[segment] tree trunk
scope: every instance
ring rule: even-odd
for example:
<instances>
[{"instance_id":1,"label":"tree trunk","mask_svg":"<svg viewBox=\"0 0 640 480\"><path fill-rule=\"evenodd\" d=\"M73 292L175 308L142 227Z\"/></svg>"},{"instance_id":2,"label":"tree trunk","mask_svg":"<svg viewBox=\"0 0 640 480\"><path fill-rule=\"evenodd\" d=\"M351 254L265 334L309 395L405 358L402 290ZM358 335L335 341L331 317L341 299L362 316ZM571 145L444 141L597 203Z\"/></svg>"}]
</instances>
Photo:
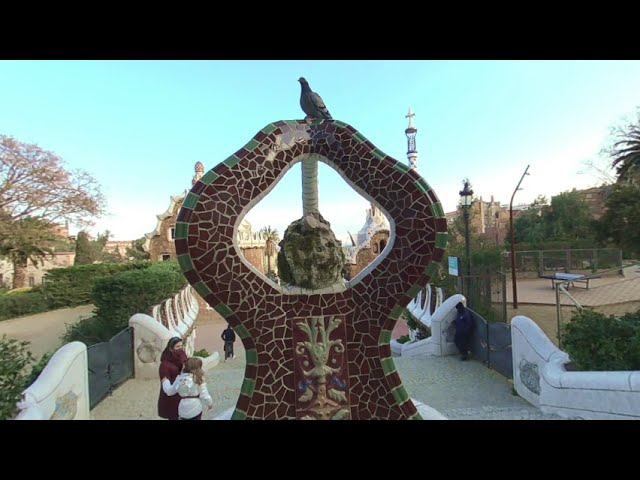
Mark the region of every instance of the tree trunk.
<instances>
[{"instance_id":1,"label":"tree trunk","mask_svg":"<svg viewBox=\"0 0 640 480\"><path fill-rule=\"evenodd\" d=\"M20 262L14 261L13 264L14 268L13 283L13 288L21 288L25 287L26 274L27 262Z\"/></svg>"},{"instance_id":2,"label":"tree trunk","mask_svg":"<svg viewBox=\"0 0 640 480\"><path fill-rule=\"evenodd\" d=\"M318 186L318 161L315 155L311 155L302 160L302 190L303 212L303 216L306 216L312 213L319 213Z\"/></svg>"},{"instance_id":3,"label":"tree trunk","mask_svg":"<svg viewBox=\"0 0 640 480\"><path fill-rule=\"evenodd\" d=\"M270 274L271 272L271 256L268 252L267 255L267 264L268 262L267 270L267 274Z\"/></svg>"}]
</instances>

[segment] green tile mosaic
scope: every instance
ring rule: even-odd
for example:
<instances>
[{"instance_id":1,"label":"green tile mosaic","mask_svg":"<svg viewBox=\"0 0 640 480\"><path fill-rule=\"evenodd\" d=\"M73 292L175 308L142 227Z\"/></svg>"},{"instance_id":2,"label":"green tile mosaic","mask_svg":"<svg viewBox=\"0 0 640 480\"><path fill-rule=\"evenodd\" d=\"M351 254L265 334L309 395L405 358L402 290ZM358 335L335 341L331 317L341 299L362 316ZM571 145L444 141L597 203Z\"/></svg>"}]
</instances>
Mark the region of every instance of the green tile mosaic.
<instances>
[{"instance_id":1,"label":"green tile mosaic","mask_svg":"<svg viewBox=\"0 0 640 480\"><path fill-rule=\"evenodd\" d=\"M212 293L210 289L202 282L200 281L193 285L193 288L197 291L200 296L204 298Z\"/></svg>"},{"instance_id":2,"label":"green tile mosaic","mask_svg":"<svg viewBox=\"0 0 640 480\"><path fill-rule=\"evenodd\" d=\"M203 184L209 185L213 183L219 176L212 170L211 170L205 174L200 178L200 182L205 183Z\"/></svg>"},{"instance_id":3,"label":"green tile mosaic","mask_svg":"<svg viewBox=\"0 0 640 480\"><path fill-rule=\"evenodd\" d=\"M441 248L444 249L447 247L448 239L448 234L445 232L439 232L437 233L436 234L436 240L435 244L437 248Z\"/></svg>"},{"instance_id":4,"label":"green tile mosaic","mask_svg":"<svg viewBox=\"0 0 640 480\"><path fill-rule=\"evenodd\" d=\"M182 271L187 272L194 269L194 267L189 254L184 254L183 255L179 255L177 258Z\"/></svg>"},{"instance_id":5,"label":"green tile mosaic","mask_svg":"<svg viewBox=\"0 0 640 480\"><path fill-rule=\"evenodd\" d=\"M178 239L186 239L188 234L188 224L179 222L177 224L176 222L175 233L175 238Z\"/></svg>"},{"instance_id":6,"label":"green tile mosaic","mask_svg":"<svg viewBox=\"0 0 640 480\"><path fill-rule=\"evenodd\" d=\"M224 160L224 162L223 163L227 165L230 168L234 167L236 165L240 162L240 158L238 158L235 154Z\"/></svg>"},{"instance_id":7,"label":"green tile mosaic","mask_svg":"<svg viewBox=\"0 0 640 480\"><path fill-rule=\"evenodd\" d=\"M387 358L382 360L382 365L385 376L395 372L396 372L396 370L395 365L392 358Z\"/></svg>"},{"instance_id":8,"label":"green tile mosaic","mask_svg":"<svg viewBox=\"0 0 640 480\"><path fill-rule=\"evenodd\" d=\"M215 310L222 316L226 319L232 315L233 315L233 311L225 304L219 304L215 306L214 307L214 311Z\"/></svg>"},{"instance_id":9,"label":"green tile mosaic","mask_svg":"<svg viewBox=\"0 0 640 480\"><path fill-rule=\"evenodd\" d=\"M251 379L245 378L241 388L241 393L247 396L251 397L255 388L255 381Z\"/></svg>"},{"instance_id":10,"label":"green tile mosaic","mask_svg":"<svg viewBox=\"0 0 640 480\"><path fill-rule=\"evenodd\" d=\"M389 316L391 318L397 320L403 312L404 311L404 307L397 305L391 312Z\"/></svg>"},{"instance_id":11,"label":"green tile mosaic","mask_svg":"<svg viewBox=\"0 0 640 480\"><path fill-rule=\"evenodd\" d=\"M264 134L268 135L275 131L278 127L277 128L274 124L270 124L266 126L261 130Z\"/></svg>"},{"instance_id":12,"label":"green tile mosaic","mask_svg":"<svg viewBox=\"0 0 640 480\"><path fill-rule=\"evenodd\" d=\"M199 196L194 194L191 192L189 192L185 199L183 203L183 206L190 209L194 209L195 206L199 199Z\"/></svg>"}]
</instances>

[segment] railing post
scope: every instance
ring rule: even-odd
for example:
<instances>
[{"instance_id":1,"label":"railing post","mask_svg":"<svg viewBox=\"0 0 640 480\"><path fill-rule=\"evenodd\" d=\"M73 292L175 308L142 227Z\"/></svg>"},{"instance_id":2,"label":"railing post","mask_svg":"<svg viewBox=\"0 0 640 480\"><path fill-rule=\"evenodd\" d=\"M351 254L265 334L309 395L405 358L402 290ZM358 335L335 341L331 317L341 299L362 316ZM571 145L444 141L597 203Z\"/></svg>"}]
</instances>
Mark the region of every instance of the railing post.
<instances>
[{"instance_id":1,"label":"railing post","mask_svg":"<svg viewBox=\"0 0 640 480\"><path fill-rule=\"evenodd\" d=\"M539 262L539 275L541 278L544 274L544 255L542 250L540 250L539 252L538 250Z\"/></svg>"}]
</instances>

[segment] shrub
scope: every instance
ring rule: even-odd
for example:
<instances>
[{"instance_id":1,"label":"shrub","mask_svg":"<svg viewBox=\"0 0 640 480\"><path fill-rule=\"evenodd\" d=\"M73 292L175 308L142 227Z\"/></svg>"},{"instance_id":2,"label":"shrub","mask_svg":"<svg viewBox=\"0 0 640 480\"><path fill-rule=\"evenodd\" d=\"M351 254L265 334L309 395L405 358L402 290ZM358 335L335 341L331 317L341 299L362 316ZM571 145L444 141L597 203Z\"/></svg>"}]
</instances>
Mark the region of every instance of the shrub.
<instances>
[{"instance_id":1,"label":"shrub","mask_svg":"<svg viewBox=\"0 0 640 480\"><path fill-rule=\"evenodd\" d=\"M563 349L568 353L577 370L585 371L619 371L640 370L640 311L625 315L619 318L588 310L574 314L570 323L562 326L561 331L561 340Z\"/></svg>"},{"instance_id":2,"label":"shrub","mask_svg":"<svg viewBox=\"0 0 640 480\"><path fill-rule=\"evenodd\" d=\"M108 341L122 329L115 326L96 316L92 316L83 318L74 324L67 324L65 333L62 338L66 342L79 341L84 343L88 346L103 342Z\"/></svg>"},{"instance_id":3,"label":"shrub","mask_svg":"<svg viewBox=\"0 0 640 480\"><path fill-rule=\"evenodd\" d=\"M400 318L404 318L407 323L408 328L412 330L417 330L417 334L416 336L417 340L428 338L431 336L431 332L430 328L425 325L416 318L409 310L405 308Z\"/></svg>"},{"instance_id":4,"label":"shrub","mask_svg":"<svg viewBox=\"0 0 640 480\"><path fill-rule=\"evenodd\" d=\"M206 358L210 356L210 355L206 349L200 349L202 350L195 351L193 354L194 357L199 357Z\"/></svg>"},{"instance_id":5,"label":"shrub","mask_svg":"<svg viewBox=\"0 0 640 480\"><path fill-rule=\"evenodd\" d=\"M81 341L89 345L109 340L114 335L128 326L128 320L133 314L146 312L151 307L176 294L187 283L176 262L160 262L151 264L148 268L125 271L110 277L97 279L92 296L93 302L96 307L96 315L82 320L68 327L64 337L65 341Z\"/></svg>"},{"instance_id":6,"label":"shrub","mask_svg":"<svg viewBox=\"0 0 640 480\"><path fill-rule=\"evenodd\" d=\"M128 326L128 320L133 314L147 311L152 306L174 295L186 284L186 280L180 271L177 262L158 262L143 270L137 270L127 271L111 277L98 279L92 296L93 302L97 309L96 315L117 327L118 331Z\"/></svg>"},{"instance_id":7,"label":"shrub","mask_svg":"<svg viewBox=\"0 0 640 480\"><path fill-rule=\"evenodd\" d=\"M43 294L42 289L34 289L30 291L0 295L0 320L2 320L43 312L49 310L49 304Z\"/></svg>"},{"instance_id":8,"label":"shrub","mask_svg":"<svg viewBox=\"0 0 640 480\"><path fill-rule=\"evenodd\" d=\"M0 341L0 420L14 419L18 411L17 404L22 398L22 393L26 386L27 375L26 372L27 367L33 362L33 357L31 353L28 349L29 342L9 339L4 334Z\"/></svg>"},{"instance_id":9,"label":"shrub","mask_svg":"<svg viewBox=\"0 0 640 480\"><path fill-rule=\"evenodd\" d=\"M30 375L26 378L25 383L25 388L27 388L34 383L42 372L49 362L52 356L54 355L55 351L51 352L46 352L36 364L32 367Z\"/></svg>"},{"instance_id":10,"label":"shrub","mask_svg":"<svg viewBox=\"0 0 640 480\"><path fill-rule=\"evenodd\" d=\"M397 339L397 340L398 343L402 344L406 343L410 341L410 336L408 335L404 335Z\"/></svg>"},{"instance_id":11,"label":"shrub","mask_svg":"<svg viewBox=\"0 0 640 480\"><path fill-rule=\"evenodd\" d=\"M92 299L91 295L97 280L102 278L111 277L124 271L145 269L150 267L151 262L134 262L128 263L114 264L110 263L83 265L53 269L47 272L43 289L46 298L50 305L51 309L76 306L90 303Z\"/></svg>"}]
</instances>

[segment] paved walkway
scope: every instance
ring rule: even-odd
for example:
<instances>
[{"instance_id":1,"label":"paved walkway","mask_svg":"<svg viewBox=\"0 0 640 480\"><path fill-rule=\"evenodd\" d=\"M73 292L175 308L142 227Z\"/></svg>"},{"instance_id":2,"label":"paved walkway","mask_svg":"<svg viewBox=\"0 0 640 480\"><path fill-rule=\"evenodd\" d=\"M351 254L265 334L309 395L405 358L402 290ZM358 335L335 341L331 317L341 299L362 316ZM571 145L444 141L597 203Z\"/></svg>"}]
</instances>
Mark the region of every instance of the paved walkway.
<instances>
[{"instance_id":1,"label":"paved walkway","mask_svg":"<svg viewBox=\"0 0 640 480\"><path fill-rule=\"evenodd\" d=\"M61 309L0 321L0 339L4 333L10 338L31 342L29 349L37 360L45 353L57 350L63 343L61 338L66 330L66 324L72 324L84 317L90 317L95 307L91 305L85 305L77 307Z\"/></svg>"},{"instance_id":2,"label":"paved walkway","mask_svg":"<svg viewBox=\"0 0 640 480\"><path fill-rule=\"evenodd\" d=\"M594 303L587 302L584 304L597 305L611 303L617 303L640 300L640 281L633 280L640 280L640 267L635 266L623 268L623 275L612 275L591 279L589 285L589 290L584 289L584 284L576 283L568 292L587 298L591 295L598 301ZM555 290L550 279L537 278L517 279L517 287L518 301L522 303L556 305ZM511 277L509 274L506 284L506 292L507 302L512 302L512 286ZM573 305L570 299L565 296L561 298L561 305ZM606 291L605 297L596 293L600 291Z\"/></svg>"},{"instance_id":3,"label":"paved walkway","mask_svg":"<svg viewBox=\"0 0 640 480\"><path fill-rule=\"evenodd\" d=\"M440 357L427 356L423 357L394 358L397 369L410 396L436 410L449 419L499 420L518 419L558 419L553 415L543 415L540 411L518 396L512 394L512 384L505 378L475 361L461 362L457 356ZM92 418L98 420L121 419L159 419L156 414L159 380L129 380L103 401L91 412ZM212 419L235 406L243 379L245 363L244 356L237 356L235 360L223 363L207 372L208 389L214 399L214 408L204 415L203 419Z\"/></svg>"}]
</instances>

